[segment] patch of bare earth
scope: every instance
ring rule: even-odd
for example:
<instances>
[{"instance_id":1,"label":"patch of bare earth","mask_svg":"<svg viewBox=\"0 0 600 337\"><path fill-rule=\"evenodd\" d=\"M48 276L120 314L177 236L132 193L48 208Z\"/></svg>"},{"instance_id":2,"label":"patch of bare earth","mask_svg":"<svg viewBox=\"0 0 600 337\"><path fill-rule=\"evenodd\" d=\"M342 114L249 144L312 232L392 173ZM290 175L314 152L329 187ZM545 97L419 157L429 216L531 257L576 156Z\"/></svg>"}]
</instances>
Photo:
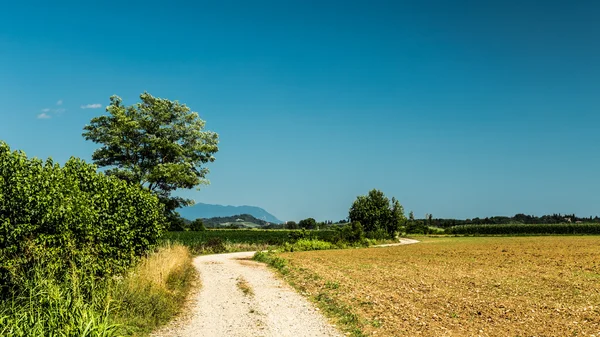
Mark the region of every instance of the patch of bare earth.
<instances>
[{"instance_id":1,"label":"patch of bare earth","mask_svg":"<svg viewBox=\"0 0 600 337\"><path fill-rule=\"evenodd\" d=\"M289 261L290 271L286 277L300 290L314 297L325 296L350 309L358 319L358 327L369 335L388 336L600 336L600 237L559 237L427 238L420 244L401 247L303 252L281 255Z\"/></svg>"}]
</instances>

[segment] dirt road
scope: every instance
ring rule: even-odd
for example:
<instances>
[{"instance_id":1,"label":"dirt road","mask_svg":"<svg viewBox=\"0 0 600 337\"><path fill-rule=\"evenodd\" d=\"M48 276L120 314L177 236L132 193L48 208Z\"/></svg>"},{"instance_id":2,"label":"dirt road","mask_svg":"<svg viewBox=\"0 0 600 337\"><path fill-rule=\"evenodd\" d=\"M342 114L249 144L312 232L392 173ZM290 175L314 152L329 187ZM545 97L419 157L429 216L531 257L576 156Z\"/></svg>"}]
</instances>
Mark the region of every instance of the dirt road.
<instances>
[{"instance_id":1,"label":"dirt road","mask_svg":"<svg viewBox=\"0 0 600 337\"><path fill-rule=\"evenodd\" d=\"M309 301L297 293L263 264L250 260L254 252L198 256L193 262L199 271L202 285L200 291L193 296L188 313L152 335L156 337L189 337L193 336L214 337L226 336L228 337L245 336L283 337L287 336L294 337L343 336L335 327L330 324ZM410 244L419 241L404 239L395 245Z\"/></svg>"}]
</instances>

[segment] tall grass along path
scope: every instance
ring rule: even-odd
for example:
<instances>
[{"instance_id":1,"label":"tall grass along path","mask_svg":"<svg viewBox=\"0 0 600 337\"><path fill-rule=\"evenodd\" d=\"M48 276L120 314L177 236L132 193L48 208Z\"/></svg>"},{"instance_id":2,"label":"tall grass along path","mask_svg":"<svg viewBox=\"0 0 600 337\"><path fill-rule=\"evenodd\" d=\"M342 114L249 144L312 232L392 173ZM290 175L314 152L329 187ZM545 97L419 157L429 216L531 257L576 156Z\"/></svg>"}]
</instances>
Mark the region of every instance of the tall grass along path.
<instances>
[{"instance_id":1,"label":"tall grass along path","mask_svg":"<svg viewBox=\"0 0 600 337\"><path fill-rule=\"evenodd\" d=\"M181 317L152 335L153 337L220 336L237 337L235 336L293 337L344 336L335 327L331 325L308 300L297 293L263 264L251 260L255 252L240 252L225 254L197 256L193 263L200 272L201 290L194 295L189 306L189 314ZM395 245L410 244L419 241L404 239ZM240 287L240 280L244 280L244 287Z\"/></svg>"}]
</instances>

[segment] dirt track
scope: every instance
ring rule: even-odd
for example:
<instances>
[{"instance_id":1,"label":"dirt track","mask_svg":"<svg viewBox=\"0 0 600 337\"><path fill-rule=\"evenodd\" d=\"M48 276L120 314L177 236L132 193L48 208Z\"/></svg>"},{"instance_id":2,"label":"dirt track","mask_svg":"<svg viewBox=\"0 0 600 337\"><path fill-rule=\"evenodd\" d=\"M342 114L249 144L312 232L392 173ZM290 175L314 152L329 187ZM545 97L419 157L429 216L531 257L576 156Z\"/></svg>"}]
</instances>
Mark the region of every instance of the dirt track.
<instances>
[{"instance_id":1,"label":"dirt track","mask_svg":"<svg viewBox=\"0 0 600 337\"><path fill-rule=\"evenodd\" d=\"M200 336L207 337L234 336L294 337L343 336L335 327L330 324L309 301L297 293L263 264L250 260L254 252L198 256L193 262L200 273L201 290L192 297L188 314L181 317L151 336L158 337L183 337ZM397 245L416 243L416 240L402 239ZM251 290L246 295L239 284L244 282Z\"/></svg>"}]
</instances>

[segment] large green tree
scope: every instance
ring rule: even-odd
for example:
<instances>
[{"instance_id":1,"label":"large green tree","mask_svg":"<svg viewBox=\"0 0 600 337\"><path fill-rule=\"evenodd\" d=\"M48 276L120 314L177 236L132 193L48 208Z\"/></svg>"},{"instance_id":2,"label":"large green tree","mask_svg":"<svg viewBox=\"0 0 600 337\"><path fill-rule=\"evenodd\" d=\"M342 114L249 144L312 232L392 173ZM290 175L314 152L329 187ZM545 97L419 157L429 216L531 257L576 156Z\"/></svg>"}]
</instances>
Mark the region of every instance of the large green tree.
<instances>
[{"instance_id":1,"label":"large green tree","mask_svg":"<svg viewBox=\"0 0 600 337\"><path fill-rule=\"evenodd\" d=\"M403 208L399 202L394 198L390 201L383 192L373 188L366 196L358 196L350 209L349 217L352 222L359 222L367 233L373 233L379 231L385 231L389 237L393 237L406 220Z\"/></svg>"},{"instance_id":2,"label":"large green tree","mask_svg":"<svg viewBox=\"0 0 600 337\"><path fill-rule=\"evenodd\" d=\"M214 155L218 150L218 134L205 130L205 121L199 118L198 114L185 105L175 101L154 97L145 91L140 97L141 102L130 106L123 105L121 97L112 96L106 110L108 114L93 118L90 124L85 126L83 134L85 139L103 145L93 153L92 158L99 167L107 167L106 173L132 183L140 184L155 193L165 205L166 212L172 213L176 208L191 204L190 200L171 196L172 191L181 188L190 189L209 182L206 177L209 171L204 165L215 160Z\"/></svg>"},{"instance_id":3,"label":"large green tree","mask_svg":"<svg viewBox=\"0 0 600 337\"><path fill-rule=\"evenodd\" d=\"M317 223L315 219L313 218L308 218L299 221L298 226L303 229L316 229L317 227Z\"/></svg>"}]
</instances>

